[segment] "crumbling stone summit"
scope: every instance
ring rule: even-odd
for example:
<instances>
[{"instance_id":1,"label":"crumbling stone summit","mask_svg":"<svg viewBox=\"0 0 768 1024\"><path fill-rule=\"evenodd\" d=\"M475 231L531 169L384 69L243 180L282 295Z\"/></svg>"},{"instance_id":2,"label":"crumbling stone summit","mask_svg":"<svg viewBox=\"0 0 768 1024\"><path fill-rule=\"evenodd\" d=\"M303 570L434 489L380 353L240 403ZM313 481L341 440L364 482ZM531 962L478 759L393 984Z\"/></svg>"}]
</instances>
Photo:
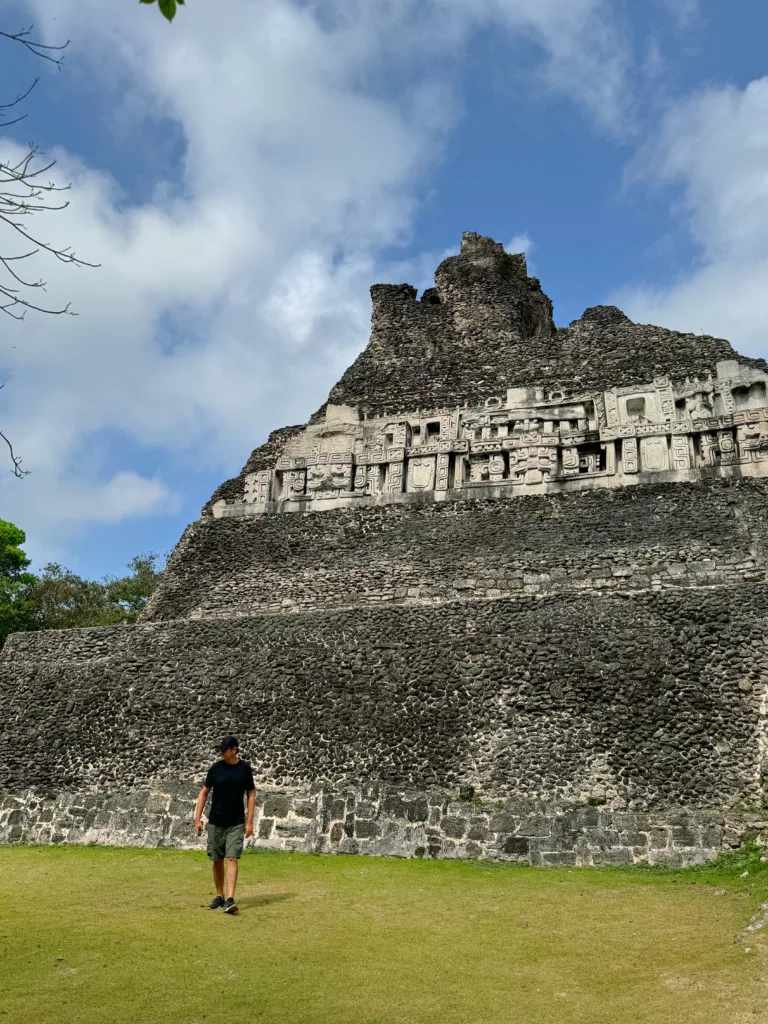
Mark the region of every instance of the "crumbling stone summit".
<instances>
[{"instance_id":1,"label":"crumbling stone summit","mask_svg":"<svg viewBox=\"0 0 768 1024\"><path fill-rule=\"evenodd\" d=\"M567 328L555 328L550 301L520 255L470 232L419 300L411 285L375 285L370 342L307 424L278 429L252 453L239 477L222 484L183 536L139 625L14 635L0 657L0 840L190 846L193 799L217 736L228 731L241 735L259 787L255 844L306 851L524 860L537 864L694 863L768 833L766 802L767 700L768 365L741 356L724 340L635 324L615 307L593 307Z\"/></svg>"}]
</instances>

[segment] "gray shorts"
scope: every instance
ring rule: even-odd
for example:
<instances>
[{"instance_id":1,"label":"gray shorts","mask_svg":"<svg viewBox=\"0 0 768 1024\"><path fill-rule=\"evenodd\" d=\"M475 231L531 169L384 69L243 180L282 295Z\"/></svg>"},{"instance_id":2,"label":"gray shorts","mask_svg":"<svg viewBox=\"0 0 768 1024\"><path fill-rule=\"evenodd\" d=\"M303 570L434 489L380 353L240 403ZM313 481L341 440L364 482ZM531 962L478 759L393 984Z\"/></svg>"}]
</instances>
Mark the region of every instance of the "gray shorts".
<instances>
[{"instance_id":1,"label":"gray shorts","mask_svg":"<svg viewBox=\"0 0 768 1024\"><path fill-rule=\"evenodd\" d=\"M218 826L207 823L207 853L209 858L214 861L226 858L234 858L239 859L243 850L245 824L240 824L229 827Z\"/></svg>"}]
</instances>

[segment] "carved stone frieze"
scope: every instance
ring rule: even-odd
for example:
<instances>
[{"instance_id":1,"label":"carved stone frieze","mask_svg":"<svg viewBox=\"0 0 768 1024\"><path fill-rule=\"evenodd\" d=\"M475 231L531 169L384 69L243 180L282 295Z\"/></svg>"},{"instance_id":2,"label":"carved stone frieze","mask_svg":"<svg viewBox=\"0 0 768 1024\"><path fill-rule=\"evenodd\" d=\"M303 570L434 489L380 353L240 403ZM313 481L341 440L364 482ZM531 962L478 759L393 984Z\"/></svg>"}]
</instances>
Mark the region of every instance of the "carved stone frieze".
<instances>
[{"instance_id":1,"label":"carved stone frieze","mask_svg":"<svg viewBox=\"0 0 768 1024\"><path fill-rule=\"evenodd\" d=\"M435 456L422 456L409 459L408 464L408 473L407 490L413 492L435 490Z\"/></svg>"},{"instance_id":2,"label":"carved stone frieze","mask_svg":"<svg viewBox=\"0 0 768 1024\"><path fill-rule=\"evenodd\" d=\"M680 472L689 470L691 466L690 443L688 435L684 434L674 434L671 436L672 446L672 455L673 469Z\"/></svg>"},{"instance_id":3,"label":"carved stone frieze","mask_svg":"<svg viewBox=\"0 0 768 1024\"><path fill-rule=\"evenodd\" d=\"M719 457L719 446L717 438L713 433L705 432L700 435L700 441L701 463L703 467L713 468L718 465Z\"/></svg>"},{"instance_id":4,"label":"carved stone frieze","mask_svg":"<svg viewBox=\"0 0 768 1024\"><path fill-rule=\"evenodd\" d=\"M299 497L305 493L306 487L306 470L290 470L282 473L282 487L281 498L288 501Z\"/></svg>"},{"instance_id":5,"label":"carved stone frieze","mask_svg":"<svg viewBox=\"0 0 768 1024\"><path fill-rule=\"evenodd\" d=\"M768 373L731 361L717 364L717 374L675 382L666 376L597 393L580 394L547 388L510 388L504 397L493 395L476 408L434 409L379 419L367 419L361 411L347 406L328 406L325 422L311 424L289 438L271 468L246 475L241 503L217 502L214 515L231 515L332 506L353 501L406 501L416 493L440 498L464 490L480 494L484 487L515 494L526 488L547 489L631 485L650 475L668 474L669 479L693 479L701 473L768 475Z\"/></svg>"},{"instance_id":6,"label":"carved stone frieze","mask_svg":"<svg viewBox=\"0 0 768 1024\"><path fill-rule=\"evenodd\" d=\"M646 472L658 473L669 469L669 455L668 438L665 436L647 437L642 438L639 446L641 467Z\"/></svg>"},{"instance_id":7,"label":"carved stone frieze","mask_svg":"<svg viewBox=\"0 0 768 1024\"><path fill-rule=\"evenodd\" d=\"M625 438L622 442L622 466L624 474L637 474L639 470L638 443L635 437Z\"/></svg>"},{"instance_id":8,"label":"carved stone frieze","mask_svg":"<svg viewBox=\"0 0 768 1024\"><path fill-rule=\"evenodd\" d=\"M258 472L246 475L245 482L244 502L261 506L266 505L271 499L271 493L272 473L268 470Z\"/></svg>"}]
</instances>

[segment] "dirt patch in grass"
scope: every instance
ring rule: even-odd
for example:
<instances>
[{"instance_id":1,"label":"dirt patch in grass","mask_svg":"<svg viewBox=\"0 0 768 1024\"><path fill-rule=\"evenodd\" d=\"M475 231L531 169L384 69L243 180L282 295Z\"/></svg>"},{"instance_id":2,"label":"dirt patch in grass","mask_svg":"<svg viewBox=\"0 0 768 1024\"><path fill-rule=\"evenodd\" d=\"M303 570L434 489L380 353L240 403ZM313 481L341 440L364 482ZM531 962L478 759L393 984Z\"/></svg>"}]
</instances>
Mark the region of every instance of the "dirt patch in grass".
<instances>
[{"instance_id":1,"label":"dirt patch in grass","mask_svg":"<svg viewBox=\"0 0 768 1024\"><path fill-rule=\"evenodd\" d=\"M364 1024L631 1024L764 1024L768 1019L768 951L765 934L754 932L745 943L733 941L768 894L768 869L753 855L690 871L619 869L537 869L508 865L249 853L242 858L237 918L205 909L211 897L210 868L204 855L188 852L126 849L0 847L0 1024L33 1020L40 1024L87 1024L162 1021L172 1024L321 1024L336 1020Z\"/></svg>"}]
</instances>

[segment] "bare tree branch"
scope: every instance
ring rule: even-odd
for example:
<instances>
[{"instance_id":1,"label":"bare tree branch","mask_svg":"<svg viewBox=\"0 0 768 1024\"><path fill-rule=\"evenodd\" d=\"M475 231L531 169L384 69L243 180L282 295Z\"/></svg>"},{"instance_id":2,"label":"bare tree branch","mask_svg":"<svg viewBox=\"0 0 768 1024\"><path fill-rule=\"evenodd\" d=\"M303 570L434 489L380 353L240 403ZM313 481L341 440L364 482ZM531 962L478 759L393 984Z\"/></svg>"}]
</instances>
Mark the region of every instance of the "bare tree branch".
<instances>
[{"instance_id":1,"label":"bare tree branch","mask_svg":"<svg viewBox=\"0 0 768 1024\"><path fill-rule=\"evenodd\" d=\"M1 430L0 432L0 438L7 445L13 467L12 472L18 478L22 478L29 474L29 471L23 470L21 467L22 458L15 454L11 441L8 438ZM4 388L5 384L1 384L0 389Z\"/></svg>"},{"instance_id":2,"label":"bare tree branch","mask_svg":"<svg viewBox=\"0 0 768 1024\"><path fill-rule=\"evenodd\" d=\"M9 264L31 258L42 253L52 256L60 262L81 267L94 267L99 266L78 257L70 247L58 247L42 239L22 222L22 218L43 213L63 210L69 205L67 201L54 202L53 194L70 190L71 184L61 186L49 181L45 184L42 177L55 166L55 161L44 162L38 167L35 162L40 154L37 146L31 144L24 155L15 162L0 160L0 226L5 225L11 233L23 239L24 248L20 251L0 254L0 266L11 278L6 282L0 281L0 311L17 320L23 319L28 309L53 315L72 313L68 304L63 307L45 306L24 295L23 288L45 291L46 283L43 279L28 280ZM0 31L0 36L24 46L32 53L60 66L63 59L62 53L70 43L54 46L40 43L31 38L32 26L15 33ZM0 118L3 111L14 107L28 97L39 80L35 79L27 90L10 102L0 105ZM0 124L0 129L21 121L26 115L20 116Z\"/></svg>"},{"instance_id":3,"label":"bare tree branch","mask_svg":"<svg viewBox=\"0 0 768 1024\"><path fill-rule=\"evenodd\" d=\"M72 314L69 303L62 307L47 306L37 300L37 296L46 291L46 282L41 278L34 279L21 271L20 264L24 261L40 255L50 255L60 262L80 267L99 266L80 259L70 247L59 247L42 239L24 218L65 209L69 204L68 200L57 200L53 194L70 190L71 184L59 186L44 177L55 165L55 161L39 161L40 154L37 146L30 143L21 159L0 160L0 231L4 231L3 248L9 250L0 252L0 311L17 321L23 320L28 310L55 315ZM21 45L31 54L61 67L70 40L60 45L43 44L32 37L33 25L14 33L0 30L0 38ZM15 114L20 104L27 99L40 80L36 77L27 89L10 101L0 104L0 130L15 125L26 118L26 113ZM0 438L8 447L15 477L21 478L27 475L6 434L0 430Z\"/></svg>"},{"instance_id":4,"label":"bare tree branch","mask_svg":"<svg viewBox=\"0 0 768 1024\"><path fill-rule=\"evenodd\" d=\"M0 117L5 116L5 111L10 109L26 99L39 82L39 78L35 78L25 92L18 95L13 101L6 103L0 103ZM23 114L9 121L0 122L0 128L8 127L21 121L26 119L27 115Z\"/></svg>"},{"instance_id":5,"label":"bare tree branch","mask_svg":"<svg viewBox=\"0 0 768 1024\"><path fill-rule=\"evenodd\" d=\"M13 467L12 471L16 477L21 478L29 474L29 471L21 469L21 464L22 460L20 456L15 455L12 444L5 434L0 430L0 437L6 444L8 448Z\"/></svg>"},{"instance_id":6,"label":"bare tree branch","mask_svg":"<svg viewBox=\"0 0 768 1024\"><path fill-rule=\"evenodd\" d=\"M29 38L35 26L32 25L13 34L0 30L0 37L20 43L34 55L50 61L60 67L64 59L63 55L58 57L54 56L55 53L64 51L70 44L70 40L61 45L48 45L37 42Z\"/></svg>"}]
</instances>

